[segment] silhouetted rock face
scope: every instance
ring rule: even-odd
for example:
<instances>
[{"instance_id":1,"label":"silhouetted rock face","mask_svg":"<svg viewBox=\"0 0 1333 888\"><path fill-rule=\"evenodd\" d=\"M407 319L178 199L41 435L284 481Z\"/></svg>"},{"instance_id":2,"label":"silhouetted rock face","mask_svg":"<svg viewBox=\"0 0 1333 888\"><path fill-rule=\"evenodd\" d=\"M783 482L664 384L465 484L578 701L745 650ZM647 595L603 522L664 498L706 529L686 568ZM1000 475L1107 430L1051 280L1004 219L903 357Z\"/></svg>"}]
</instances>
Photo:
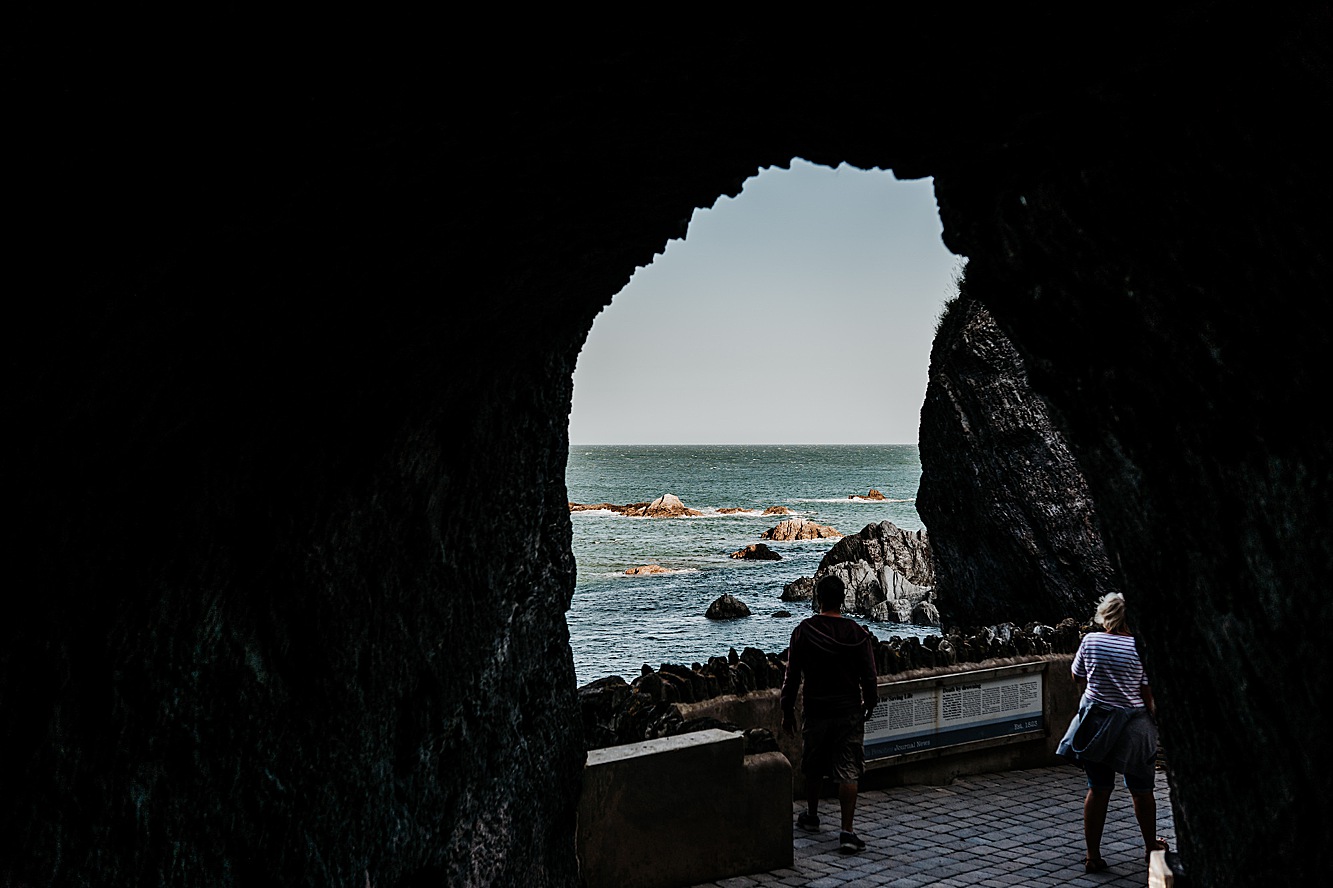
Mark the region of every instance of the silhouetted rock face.
<instances>
[{"instance_id":1,"label":"silhouetted rock face","mask_svg":"<svg viewBox=\"0 0 1333 888\"><path fill-rule=\"evenodd\" d=\"M1117 589L1084 478L1060 433L1054 428L1045 403L1032 389L1017 351L981 305L963 296L949 303L933 344L929 381L920 423L921 482L915 505L929 532L935 556L935 601L944 624L994 622L1009 616L1020 622L1042 620L1052 622L1069 615L1087 618L1101 594Z\"/></svg>"}]
</instances>

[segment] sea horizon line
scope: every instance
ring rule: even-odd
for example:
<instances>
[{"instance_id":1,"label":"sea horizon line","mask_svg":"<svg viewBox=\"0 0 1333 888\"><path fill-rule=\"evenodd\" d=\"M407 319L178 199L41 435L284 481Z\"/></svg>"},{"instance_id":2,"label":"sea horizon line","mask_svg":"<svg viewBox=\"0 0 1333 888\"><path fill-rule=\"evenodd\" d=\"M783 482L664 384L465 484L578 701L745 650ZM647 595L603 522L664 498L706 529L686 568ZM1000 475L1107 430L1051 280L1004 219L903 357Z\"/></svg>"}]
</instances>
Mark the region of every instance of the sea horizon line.
<instances>
[{"instance_id":1,"label":"sea horizon line","mask_svg":"<svg viewBox=\"0 0 1333 888\"><path fill-rule=\"evenodd\" d=\"M773 442L569 442L570 447L606 446L629 447L706 447L737 446L796 447L900 446L919 446L917 442Z\"/></svg>"}]
</instances>

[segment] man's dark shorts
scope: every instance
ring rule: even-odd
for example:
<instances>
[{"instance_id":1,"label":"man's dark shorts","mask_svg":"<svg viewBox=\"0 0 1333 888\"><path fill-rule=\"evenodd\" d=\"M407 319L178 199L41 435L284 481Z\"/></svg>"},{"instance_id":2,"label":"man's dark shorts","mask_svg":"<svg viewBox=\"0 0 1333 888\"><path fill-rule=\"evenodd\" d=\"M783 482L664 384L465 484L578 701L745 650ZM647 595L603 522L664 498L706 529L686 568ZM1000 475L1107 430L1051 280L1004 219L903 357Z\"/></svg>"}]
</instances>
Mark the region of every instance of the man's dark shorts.
<instances>
[{"instance_id":1,"label":"man's dark shorts","mask_svg":"<svg viewBox=\"0 0 1333 888\"><path fill-rule=\"evenodd\" d=\"M864 773L864 725L861 716L857 715L822 719L805 719L803 729L802 773L808 777L828 777L839 783L853 783L858 781Z\"/></svg>"}]
</instances>

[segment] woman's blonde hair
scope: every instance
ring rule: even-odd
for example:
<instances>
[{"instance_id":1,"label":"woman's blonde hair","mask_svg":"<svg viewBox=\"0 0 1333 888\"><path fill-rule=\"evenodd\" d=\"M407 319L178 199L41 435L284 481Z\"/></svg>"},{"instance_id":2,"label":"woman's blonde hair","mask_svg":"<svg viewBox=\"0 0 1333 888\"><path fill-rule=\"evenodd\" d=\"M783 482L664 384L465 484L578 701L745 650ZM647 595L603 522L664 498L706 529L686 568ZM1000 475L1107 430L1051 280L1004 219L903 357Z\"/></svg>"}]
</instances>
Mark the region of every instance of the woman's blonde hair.
<instances>
[{"instance_id":1,"label":"woman's blonde hair","mask_svg":"<svg viewBox=\"0 0 1333 888\"><path fill-rule=\"evenodd\" d=\"M1102 596L1097 605L1094 619L1108 631L1115 632L1125 627L1127 622L1126 615L1126 606L1123 594L1118 592L1112 592Z\"/></svg>"}]
</instances>

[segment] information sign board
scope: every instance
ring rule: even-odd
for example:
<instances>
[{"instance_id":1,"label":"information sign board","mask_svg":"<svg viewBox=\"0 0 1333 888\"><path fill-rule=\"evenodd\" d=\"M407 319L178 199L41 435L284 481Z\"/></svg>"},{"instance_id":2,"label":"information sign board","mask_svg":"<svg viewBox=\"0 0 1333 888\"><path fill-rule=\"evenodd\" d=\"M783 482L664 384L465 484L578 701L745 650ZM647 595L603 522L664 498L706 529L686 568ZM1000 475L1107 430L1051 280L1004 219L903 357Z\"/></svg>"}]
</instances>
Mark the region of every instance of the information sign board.
<instances>
[{"instance_id":1,"label":"information sign board","mask_svg":"<svg viewBox=\"0 0 1333 888\"><path fill-rule=\"evenodd\" d=\"M881 758L983 740L1044 730L1043 673L1036 671L1019 674L988 675L980 673L952 676L934 683L910 682L899 688L892 684L881 686L879 704L865 726L864 748L867 760Z\"/></svg>"}]
</instances>

